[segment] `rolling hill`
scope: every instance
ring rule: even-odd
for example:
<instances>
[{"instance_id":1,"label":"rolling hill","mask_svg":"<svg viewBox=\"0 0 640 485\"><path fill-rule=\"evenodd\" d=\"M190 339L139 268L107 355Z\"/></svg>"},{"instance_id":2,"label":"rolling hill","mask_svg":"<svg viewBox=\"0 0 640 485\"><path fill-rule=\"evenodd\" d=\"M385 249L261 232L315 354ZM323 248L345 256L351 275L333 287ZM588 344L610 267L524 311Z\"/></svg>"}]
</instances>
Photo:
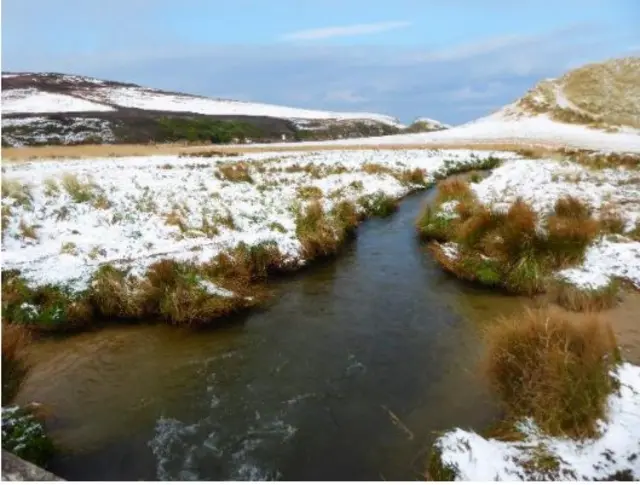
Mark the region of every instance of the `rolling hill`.
<instances>
[{"instance_id":1,"label":"rolling hill","mask_svg":"<svg viewBox=\"0 0 640 485\"><path fill-rule=\"evenodd\" d=\"M403 132L407 128L391 116L373 113L320 111L222 99L164 91L138 85L56 73L2 73L3 146L55 144L109 143L139 143L172 141L257 142L316 140L385 135ZM412 126L412 130L442 129L442 125L435 122L421 126Z\"/></svg>"}]
</instances>

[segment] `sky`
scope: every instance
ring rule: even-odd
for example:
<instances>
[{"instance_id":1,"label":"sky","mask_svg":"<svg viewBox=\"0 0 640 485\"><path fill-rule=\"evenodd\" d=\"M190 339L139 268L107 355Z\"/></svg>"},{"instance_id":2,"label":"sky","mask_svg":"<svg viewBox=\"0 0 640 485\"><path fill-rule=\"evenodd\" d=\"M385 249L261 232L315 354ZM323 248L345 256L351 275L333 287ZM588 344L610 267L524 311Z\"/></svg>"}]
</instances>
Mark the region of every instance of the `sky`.
<instances>
[{"instance_id":1,"label":"sky","mask_svg":"<svg viewBox=\"0 0 640 485\"><path fill-rule=\"evenodd\" d=\"M158 88L247 101L257 101L306 108L386 113L408 123L420 115L455 124L481 117L518 98L539 80L558 76L579 65L614 57L640 55L640 0L171 0L2 0L2 70L63 72L136 83Z\"/></svg>"}]
</instances>

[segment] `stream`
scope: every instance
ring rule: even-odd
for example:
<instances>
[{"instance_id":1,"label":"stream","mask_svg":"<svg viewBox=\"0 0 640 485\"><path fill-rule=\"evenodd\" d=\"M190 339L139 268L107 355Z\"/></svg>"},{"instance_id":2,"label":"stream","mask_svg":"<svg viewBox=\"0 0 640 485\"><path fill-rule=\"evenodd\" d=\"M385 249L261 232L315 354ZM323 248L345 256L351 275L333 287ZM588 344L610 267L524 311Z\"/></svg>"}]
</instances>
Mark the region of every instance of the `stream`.
<instances>
[{"instance_id":1,"label":"stream","mask_svg":"<svg viewBox=\"0 0 640 485\"><path fill-rule=\"evenodd\" d=\"M50 471L70 480L244 480L255 479L308 480L410 480L422 478L430 446L440 431L456 426L481 429L494 422L499 413L478 367L483 350L482 330L492 318L521 309L524 300L468 286L443 273L415 237L414 221L429 192L406 197L393 217L363 222L356 238L336 257L273 283L275 297L266 308L232 319L220 328L204 332L191 332L161 324L116 325L74 336L37 342L32 347L33 367L16 400L20 403L40 401L48 414L47 425L59 449Z\"/></svg>"}]
</instances>

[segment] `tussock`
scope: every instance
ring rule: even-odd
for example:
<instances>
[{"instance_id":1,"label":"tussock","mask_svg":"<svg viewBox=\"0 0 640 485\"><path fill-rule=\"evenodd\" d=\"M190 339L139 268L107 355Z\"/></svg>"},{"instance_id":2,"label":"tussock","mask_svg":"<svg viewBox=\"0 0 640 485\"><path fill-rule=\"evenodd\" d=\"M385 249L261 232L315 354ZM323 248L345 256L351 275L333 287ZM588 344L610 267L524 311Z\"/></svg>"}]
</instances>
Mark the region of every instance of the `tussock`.
<instances>
[{"instance_id":1,"label":"tussock","mask_svg":"<svg viewBox=\"0 0 640 485\"><path fill-rule=\"evenodd\" d=\"M595 436L597 430L596 421L604 417L607 396L615 389L616 384L610 374L616 360L617 351L615 339L610 327L591 316L586 316L578 321L559 311L540 309L529 310L523 315L502 319L490 328L487 334L488 348L486 364L486 371L494 388L512 419L531 417L542 430L552 435L567 435L573 437Z\"/></svg>"}]
</instances>

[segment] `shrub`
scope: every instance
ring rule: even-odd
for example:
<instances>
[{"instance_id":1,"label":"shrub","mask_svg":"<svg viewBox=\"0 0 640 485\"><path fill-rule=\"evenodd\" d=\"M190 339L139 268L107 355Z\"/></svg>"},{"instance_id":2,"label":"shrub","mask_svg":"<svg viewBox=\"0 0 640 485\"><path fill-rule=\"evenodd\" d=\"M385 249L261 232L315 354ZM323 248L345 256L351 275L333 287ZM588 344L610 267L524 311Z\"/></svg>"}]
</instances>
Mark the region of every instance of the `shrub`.
<instances>
[{"instance_id":1,"label":"shrub","mask_svg":"<svg viewBox=\"0 0 640 485\"><path fill-rule=\"evenodd\" d=\"M616 344L611 328L591 316L574 322L561 312L543 309L526 311L524 315L500 319L488 332L487 372L491 382L512 420L531 416L542 430L553 435L568 435L574 437L593 436L596 432L596 422L604 416L607 397L614 390L615 384L610 374L617 354Z\"/></svg>"}]
</instances>

